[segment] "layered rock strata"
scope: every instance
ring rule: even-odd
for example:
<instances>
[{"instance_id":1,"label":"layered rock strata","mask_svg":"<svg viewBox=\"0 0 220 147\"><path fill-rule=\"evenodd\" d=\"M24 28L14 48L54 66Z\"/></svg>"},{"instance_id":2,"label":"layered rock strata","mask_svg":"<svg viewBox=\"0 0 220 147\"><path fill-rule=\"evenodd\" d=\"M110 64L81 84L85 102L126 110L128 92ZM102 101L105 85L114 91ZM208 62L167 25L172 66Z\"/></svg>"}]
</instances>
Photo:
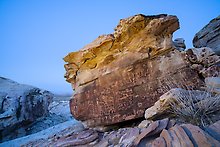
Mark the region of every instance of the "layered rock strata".
<instances>
[{"instance_id":1,"label":"layered rock strata","mask_svg":"<svg viewBox=\"0 0 220 147\"><path fill-rule=\"evenodd\" d=\"M144 128L136 128L138 127L130 128L120 128L122 129L106 132L99 132L93 129L85 129L79 124L75 124L71 122L73 121L63 123L56 126L35 134L0 144L0 147L9 146L22 146L26 147L33 146L54 146L58 147L67 146L76 146L97 147L120 146L132 147L137 146L152 146L165 147L176 146L181 147L208 146L212 146L216 147L220 145L220 121L217 122L202 129L197 126L189 124L177 124L171 120L167 119L164 119L149 123L151 124Z\"/></svg>"},{"instance_id":2,"label":"layered rock strata","mask_svg":"<svg viewBox=\"0 0 220 147\"><path fill-rule=\"evenodd\" d=\"M218 55L220 55L220 15L212 20L203 28L197 33L196 34L193 40L193 43L194 47L199 48L204 47L208 47L212 48L213 51Z\"/></svg>"},{"instance_id":3,"label":"layered rock strata","mask_svg":"<svg viewBox=\"0 0 220 147\"><path fill-rule=\"evenodd\" d=\"M174 87L187 85L192 88L199 87L202 83L199 79L197 73L189 67L190 63L186 60L185 55L176 50L173 44L172 37L172 33L180 27L176 16L166 15L161 15L151 16L137 15L120 21L113 34L105 35L99 37L91 43L83 48L79 51L68 54L63 60L68 63L65 65L66 73L66 80L71 83L75 93L74 97L70 102L70 109L75 118L86 122L88 126L110 125L125 121L142 117L145 109L153 105L163 93Z\"/></svg>"}]
</instances>

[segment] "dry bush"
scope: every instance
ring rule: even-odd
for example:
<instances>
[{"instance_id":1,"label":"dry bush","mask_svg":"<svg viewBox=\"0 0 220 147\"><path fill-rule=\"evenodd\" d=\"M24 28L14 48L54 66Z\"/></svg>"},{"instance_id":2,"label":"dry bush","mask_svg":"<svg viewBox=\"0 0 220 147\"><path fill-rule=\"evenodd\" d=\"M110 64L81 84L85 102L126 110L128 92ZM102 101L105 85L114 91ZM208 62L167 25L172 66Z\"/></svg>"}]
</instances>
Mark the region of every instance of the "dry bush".
<instances>
[{"instance_id":1,"label":"dry bush","mask_svg":"<svg viewBox=\"0 0 220 147\"><path fill-rule=\"evenodd\" d=\"M202 94L194 95L192 91L196 89L190 87L185 84L178 84L174 81L182 81L177 83L187 83L186 79L174 79L171 77L167 79L166 83L163 88L164 94L168 91L173 88L180 88L188 90L188 94L180 93L178 94L176 99L170 102L171 110L170 108L170 113L174 116L180 121L185 123L189 123L202 127L209 125L220 119L220 96L219 94L215 94L205 91L202 92ZM209 89L209 91L214 91L210 89Z\"/></svg>"},{"instance_id":2,"label":"dry bush","mask_svg":"<svg viewBox=\"0 0 220 147\"><path fill-rule=\"evenodd\" d=\"M176 99L174 101L170 102L171 109L171 113L175 115L180 121L187 123L189 123L203 127L213 123L215 120L215 115L220 109L220 95L213 95L209 93L204 91L204 94L200 95L197 95L200 97L195 98L194 96L190 94L193 91L189 90L188 89L189 94L187 98L183 95L178 95Z\"/></svg>"}]
</instances>

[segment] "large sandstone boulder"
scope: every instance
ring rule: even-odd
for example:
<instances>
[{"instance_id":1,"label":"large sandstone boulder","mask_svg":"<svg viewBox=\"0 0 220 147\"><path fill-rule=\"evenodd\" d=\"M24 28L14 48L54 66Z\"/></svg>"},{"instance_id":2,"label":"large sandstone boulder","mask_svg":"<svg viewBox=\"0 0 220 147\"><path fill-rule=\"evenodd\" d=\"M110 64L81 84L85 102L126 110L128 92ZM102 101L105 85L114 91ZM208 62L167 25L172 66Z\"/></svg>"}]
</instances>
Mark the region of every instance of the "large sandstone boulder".
<instances>
[{"instance_id":1,"label":"large sandstone boulder","mask_svg":"<svg viewBox=\"0 0 220 147\"><path fill-rule=\"evenodd\" d=\"M173 87L186 85L192 88L199 87L202 83L199 79L197 73L189 67L189 62L185 58L185 54L180 52L174 47L172 39L172 33L180 27L176 16L166 15L161 15L151 16L137 15L120 21L113 34L105 35L99 37L91 43L83 48L79 51L68 54L63 60L68 63L65 65L66 73L66 80L71 83L75 93L74 97L70 102L70 108L72 113L76 119L86 122L88 126L110 125L129 120L143 117L145 109L153 105L161 95Z\"/></svg>"},{"instance_id":2,"label":"large sandstone boulder","mask_svg":"<svg viewBox=\"0 0 220 147\"><path fill-rule=\"evenodd\" d=\"M40 117L45 116L48 114L48 107L50 103L52 100L53 96L50 92L34 87L28 85L20 84L14 81L1 77L0 78L0 105L1 103L0 112L0 141L7 140L6 136L10 134L14 134L15 137L18 132L14 131L14 130L23 126L24 126Z\"/></svg>"},{"instance_id":3,"label":"large sandstone boulder","mask_svg":"<svg viewBox=\"0 0 220 147\"><path fill-rule=\"evenodd\" d=\"M214 52L218 55L220 55L220 16L218 16L218 17L212 20L203 28L197 33L196 34L193 40L193 43L194 47L198 48L203 47L208 47L212 48Z\"/></svg>"}]
</instances>

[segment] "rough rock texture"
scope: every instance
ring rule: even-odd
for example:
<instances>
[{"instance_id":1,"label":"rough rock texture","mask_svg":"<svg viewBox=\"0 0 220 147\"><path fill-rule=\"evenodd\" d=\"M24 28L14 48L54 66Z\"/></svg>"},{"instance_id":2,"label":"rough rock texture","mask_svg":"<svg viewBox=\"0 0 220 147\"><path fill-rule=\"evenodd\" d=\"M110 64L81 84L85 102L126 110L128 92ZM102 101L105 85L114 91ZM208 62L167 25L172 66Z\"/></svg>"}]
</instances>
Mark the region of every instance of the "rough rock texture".
<instances>
[{"instance_id":1,"label":"rough rock texture","mask_svg":"<svg viewBox=\"0 0 220 147\"><path fill-rule=\"evenodd\" d=\"M196 34L193 40L193 43L194 47L198 48L203 47L208 47L212 48L213 51L218 55L220 55L220 16L218 16L218 17L212 20L201 30L197 33Z\"/></svg>"},{"instance_id":2,"label":"rough rock texture","mask_svg":"<svg viewBox=\"0 0 220 147\"><path fill-rule=\"evenodd\" d=\"M74 120L76 121L72 116L70 112L69 105L69 101L53 101L49 106L49 114L45 117L43 117L39 118L32 123L22 128L23 129L25 129L25 133L24 136L27 135L28 135L41 131L56 125L67 121Z\"/></svg>"},{"instance_id":3,"label":"rough rock texture","mask_svg":"<svg viewBox=\"0 0 220 147\"><path fill-rule=\"evenodd\" d=\"M133 142L132 146L153 146L164 147L168 146L169 147L174 146L183 147L204 146L216 146L216 147L220 145L219 138L219 127L220 121L219 121L214 124L209 126L209 127L202 129L197 126L196 126L189 124L183 124L179 125L177 124L168 129L166 126L167 122L166 120L165 123L155 126L154 127L153 123L146 128L145 130L140 130L142 131ZM152 136L151 132L156 130L158 130L158 132ZM154 124L158 122L157 120Z\"/></svg>"},{"instance_id":4,"label":"rough rock texture","mask_svg":"<svg viewBox=\"0 0 220 147\"><path fill-rule=\"evenodd\" d=\"M194 126L190 124L185 124L181 125L181 126L187 134L190 139L191 139L193 144L195 145L195 144L199 146L216 146L216 147L220 145L220 142L216 140L216 139L212 137L207 133L197 126Z\"/></svg>"},{"instance_id":5,"label":"rough rock texture","mask_svg":"<svg viewBox=\"0 0 220 147\"><path fill-rule=\"evenodd\" d=\"M82 124L72 120L69 121L65 122L52 127L34 134L33 134L23 137L9 141L5 142L0 144L0 147L2 147L9 146L7 147L16 146L28 146L26 147L33 146L38 146L45 147L53 143L59 143L62 137L66 137L70 136L75 133L78 133L84 130L84 128Z\"/></svg>"},{"instance_id":6,"label":"rough rock texture","mask_svg":"<svg viewBox=\"0 0 220 147\"><path fill-rule=\"evenodd\" d=\"M16 133L20 133L13 130L15 130L16 129L26 125L31 122L35 121L37 118L45 116L48 114L48 107L50 103L52 100L53 96L50 92L34 87L27 85L20 84L11 80L1 77L0 78L0 102L1 106L0 111L0 140L2 141L6 139L7 140L6 136L10 134L15 134L11 136L16 136Z\"/></svg>"},{"instance_id":7,"label":"rough rock texture","mask_svg":"<svg viewBox=\"0 0 220 147\"><path fill-rule=\"evenodd\" d=\"M175 16L165 15L147 16L139 15L120 20L120 21L113 34L100 36L94 41L79 51L68 54L64 59L68 63L64 66L67 72L65 76L67 81L71 83L76 92L73 99L70 102L71 111L75 118L86 122L88 126L109 125L137 118L142 117L145 109L153 105L157 101L160 96L171 88L177 85L187 85L191 87L199 87L202 83L199 79L195 71L190 68L187 60L185 60L185 55L176 50L172 41L172 33L179 28L178 20Z\"/></svg>"},{"instance_id":8,"label":"rough rock texture","mask_svg":"<svg viewBox=\"0 0 220 147\"><path fill-rule=\"evenodd\" d=\"M61 116L64 118L62 119L69 120L73 119L72 114L71 116L69 105L69 101L53 101L49 106L49 110L50 114L54 114L56 115Z\"/></svg>"},{"instance_id":9,"label":"rough rock texture","mask_svg":"<svg viewBox=\"0 0 220 147\"><path fill-rule=\"evenodd\" d=\"M148 127L143 129L141 133L134 139L133 144L135 146L136 146L141 143L142 140L147 137L152 136L156 134L160 134L161 131L166 128L169 122L169 119L165 119L157 121L156 121L150 124Z\"/></svg>"},{"instance_id":10,"label":"rough rock texture","mask_svg":"<svg viewBox=\"0 0 220 147\"><path fill-rule=\"evenodd\" d=\"M107 74L116 69L117 71L117 68L129 65L142 58L152 57L159 53L172 49L172 33L179 28L178 19L174 16L161 15L155 16L150 16L136 15L136 16L125 19L120 20L120 22L116 28L113 34L99 36L98 38L88 45L79 51L71 53L64 58L65 61L69 63L65 65L67 71L66 75L67 81L71 82L74 89L78 90L79 86L85 85L85 84L94 80L101 75ZM111 64L110 68L109 66L105 67L105 65ZM117 64L113 66L112 62Z\"/></svg>"},{"instance_id":11,"label":"rough rock texture","mask_svg":"<svg viewBox=\"0 0 220 147\"><path fill-rule=\"evenodd\" d=\"M214 92L212 93L220 94L220 77L207 77L206 79L205 77L205 82L207 91Z\"/></svg>"},{"instance_id":12,"label":"rough rock texture","mask_svg":"<svg viewBox=\"0 0 220 147\"><path fill-rule=\"evenodd\" d=\"M206 47L202 47L204 48L195 48L189 49L185 52L187 57L187 58L192 65L191 68L197 70L198 74L200 74L204 79L207 77L216 77L220 76L220 56L216 55L212 50L213 49Z\"/></svg>"},{"instance_id":13,"label":"rough rock texture","mask_svg":"<svg viewBox=\"0 0 220 147\"><path fill-rule=\"evenodd\" d=\"M149 120L143 120L138 126L138 128L144 128L148 127L151 122L153 121Z\"/></svg>"},{"instance_id":14,"label":"rough rock texture","mask_svg":"<svg viewBox=\"0 0 220 147\"><path fill-rule=\"evenodd\" d=\"M197 126L189 124L173 124L170 119L165 119L156 121L151 123L148 127L144 128L139 128L135 127L131 128L122 128L117 130L106 132L99 132L92 129L84 129L81 124L75 124L71 121L64 123L32 135L21 138L0 144L0 147L9 146L39 146L43 147L50 146L55 146L59 147L64 146L94 147L132 147L136 146L139 147L145 146L162 147L172 147L170 146L179 147L187 147L202 146L207 147L211 146L218 147L220 144L220 121L216 122L213 124L202 129Z\"/></svg>"},{"instance_id":15,"label":"rough rock texture","mask_svg":"<svg viewBox=\"0 0 220 147\"><path fill-rule=\"evenodd\" d=\"M182 38L176 38L173 42L175 47L180 51L184 51L186 49L185 40Z\"/></svg>"},{"instance_id":16,"label":"rough rock texture","mask_svg":"<svg viewBox=\"0 0 220 147\"><path fill-rule=\"evenodd\" d=\"M208 132L208 134L220 142L220 128L219 130L220 126L220 120L218 121L213 124L212 124L204 129L206 130L204 131Z\"/></svg>"},{"instance_id":17,"label":"rough rock texture","mask_svg":"<svg viewBox=\"0 0 220 147\"><path fill-rule=\"evenodd\" d=\"M25 123L25 125L19 125L19 128L16 128L15 126L14 130L9 132L3 136L2 137L2 141L6 141L25 136L36 133L40 131L44 130L61 123L72 120L73 121L77 122L72 116L71 112L70 114L69 101L70 97L62 96L56 96L56 94L53 98L53 102L51 102L48 108L49 112L49 114L45 116L38 118L32 122L28 123Z\"/></svg>"}]
</instances>

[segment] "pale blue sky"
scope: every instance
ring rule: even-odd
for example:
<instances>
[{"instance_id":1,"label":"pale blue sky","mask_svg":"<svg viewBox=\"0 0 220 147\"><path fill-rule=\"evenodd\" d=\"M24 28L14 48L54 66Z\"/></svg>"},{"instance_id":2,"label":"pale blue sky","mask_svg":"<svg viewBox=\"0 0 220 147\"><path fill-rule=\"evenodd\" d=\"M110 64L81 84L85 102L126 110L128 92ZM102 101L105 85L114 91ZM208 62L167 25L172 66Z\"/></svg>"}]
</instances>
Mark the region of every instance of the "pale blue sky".
<instances>
[{"instance_id":1,"label":"pale blue sky","mask_svg":"<svg viewBox=\"0 0 220 147\"><path fill-rule=\"evenodd\" d=\"M125 18L137 14L141 13L146 15L150 15L164 13L177 15L180 20L181 29L174 34L174 38L181 37L185 38L187 47L192 47L192 39L195 33L198 31L212 19L220 14L220 0L174 0L170 1L160 0L141 0L137 1L133 0L77 0L0 0L0 76L9 78L19 82L32 85L49 90L56 93L72 93L71 85L67 83L63 77L65 71L63 67L64 63L62 58L70 52L78 50L102 34L112 33L114 28L121 18Z\"/></svg>"}]
</instances>

